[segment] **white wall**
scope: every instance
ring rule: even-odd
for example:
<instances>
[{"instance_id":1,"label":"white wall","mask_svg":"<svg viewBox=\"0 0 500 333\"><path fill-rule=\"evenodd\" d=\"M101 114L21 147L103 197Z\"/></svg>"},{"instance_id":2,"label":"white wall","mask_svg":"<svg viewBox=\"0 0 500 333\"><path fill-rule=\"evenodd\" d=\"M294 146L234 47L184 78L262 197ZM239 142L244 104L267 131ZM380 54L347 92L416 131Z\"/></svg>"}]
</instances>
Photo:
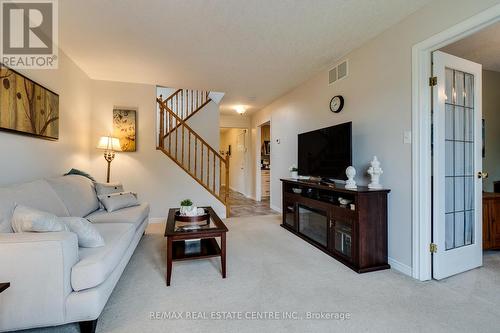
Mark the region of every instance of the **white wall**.
<instances>
[{"instance_id":1,"label":"white wall","mask_svg":"<svg viewBox=\"0 0 500 333\"><path fill-rule=\"evenodd\" d=\"M489 173L489 178L486 179L483 184L483 190L489 192L493 192L493 181L500 181L500 95L500 72L483 70L483 95L482 105L483 119L485 119L485 145L485 157L483 160L483 169Z\"/></svg>"},{"instance_id":2,"label":"white wall","mask_svg":"<svg viewBox=\"0 0 500 333\"><path fill-rule=\"evenodd\" d=\"M220 115L220 127L225 128L249 128L251 124L251 118L247 116L243 115Z\"/></svg>"},{"instance_id":3,"label":"white wall","mask_svg":"<svg viewBox=\"0 0 500 333\"><path fill-rule=\"evenodd\" d=\"M220 149L224 151L227 151L229 145L231 145L230 167L229 170L230 188L247 196L249 196L248 189L249 189L247 180L250 176L250 172L249 168L250 164L248 160L250 157L250 151L248 148L249 137L247 129L235 128L229 128L222 132L221 136ZM238 147L238 136L241 140L242 135L245 139L245 147Z\"/></svg>"},{"instance_id":4,"label":"white wall","mask_svg":"<svg viewBox=\"0 0 500 333\"><path fill-rule=\"evenodd\" d=\"M138 108L137 152L118 153L112 164L111 177L112 181L122 181L126 190L137 191L141 200L151 203L151 218L165 217L169 208L178 206L182 199L191 198L196 205L211 205L221 216L225 216L225 207L163 153L156 149L156 87L152 85L137 84L102 81L93 81L92 85L93 101L91 117L92 128L90 132L91 144L91 171L99 180L104 181L106 173L106 165L101 151L94 148L99 137L111 132L112 126L112 111L115 106ZM217 148L219 144L218 107L215 103L210 103L207 108L192 118L189 125L206 139L213 147Z\"/></svg>"},{"instance_id":5,"label":"white wall","mask_svg":"<svg viewBox=\"0 0 500 333\"><path fill-rule=\"evenodd\" d=\"M61 175L73 168L77 168L85 170L89 168L89 138L91 99L91 81L85 73L70 59L59 49L59 70L20 70L19 72L36 82L59 94L59 112L60 116L59 125L59 141L48 141L42 139L8 133L0 131L0 186L33 180L45 177L52 177Z\"/></svg>"},{"instance_id":6,"label":"white wall","mask_svg":"<svg viewBox=\"0 0 500 333\"><path fill-rule=\"evenodd\" d=\"M279 178L289 176L288 167L297 161L297 134L303 132L349 121L353 121L353 163L358 172L356 179L360 184L367 184L366 170L373 155L377 155L382 164L384 171L381 181L384 186L392 190L389 196L389 255L391 263L408 272L412 264L411 257L411 145L403 143L404 130L411 130L411 49L413 45L497 3L492 0L477 1L459 0L444 0L433 2L405 19L345 57L349 60L349 77L328 87L328 65L323 71L292 91L281 97L252 117L253 129L267 120L271 120L271 159L272 163L271 178L271 206L281 207L281 186ZM345 101L344 110L339 114L334 114L328 110L331 97L338 94L344 95ZM338 63L339 58L330 65ZM275 140L280 138L280 145Z\"/></svg>"}]
</instances>

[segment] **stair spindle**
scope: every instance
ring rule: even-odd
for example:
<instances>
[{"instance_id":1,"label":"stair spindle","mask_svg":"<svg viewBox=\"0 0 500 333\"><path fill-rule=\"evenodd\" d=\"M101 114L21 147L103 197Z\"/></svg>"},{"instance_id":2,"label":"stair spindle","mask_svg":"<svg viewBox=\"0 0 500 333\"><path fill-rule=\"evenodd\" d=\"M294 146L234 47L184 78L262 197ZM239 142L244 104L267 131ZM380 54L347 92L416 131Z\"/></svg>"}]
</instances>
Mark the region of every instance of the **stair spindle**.
<instances>
[{"instance_id":1,"label":"stair spindle","mask_svg":"<svg viewBox=\"0 0 500 333\"><path fill-rule=\"evenodd\" d=\"M172 123L172 116L169 112L169 119L168 123L169 129L169 133L170 133L168 137L169 137L169 152L170 154L172 150L171 149L171 144L172 138L170 137L172 137L171 133L172 127L171 129Z\"/></svg>"},{"instance_id":2,"label":"stair spindle","mask_svg":"<svg viewBox=\"0 0 500 333\"><path fill-rule=\"evenodd\" d=\"M195 150L195 155L194 155L195 157L194 168L195 178L198 173L197 172L197 161L198 151L197 147L198 145L197 138L195 135L195 147L194 152Z\"/></svg>"},{"instance_id":3,"label":"stair spindle","mask_svg":"<svg viewBox=\"0 0 500 333\"><path fill-rule=\"evenodd\" d=\"M185 137L184 132L184 128L185 128L183 124L182 127L182 137L181 150L182 148L181 156L182 164L184 164L184 149L185 149L184 145Z\"/></svg>"},{"instance_id":4,"label":"stair spindle","mask_svg":"<svg viewBox=\"0 0 500 333\"><path fill-rule=\"evenodd\" d=\"M201 173L200 177L203 183L203 171L204 155L204 146L202 142L201 149L201 158L200 173Z\"/></svg>"}]
</instances>

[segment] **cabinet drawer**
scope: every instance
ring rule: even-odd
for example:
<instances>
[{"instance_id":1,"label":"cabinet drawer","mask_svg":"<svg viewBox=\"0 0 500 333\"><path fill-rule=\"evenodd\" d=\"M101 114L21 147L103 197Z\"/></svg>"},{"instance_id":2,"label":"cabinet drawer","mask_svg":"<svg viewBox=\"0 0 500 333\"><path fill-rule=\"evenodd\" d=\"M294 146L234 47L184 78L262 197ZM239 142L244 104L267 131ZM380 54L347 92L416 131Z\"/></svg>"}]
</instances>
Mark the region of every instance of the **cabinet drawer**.
<instances>
[{"instance_id":1,"label":"cabinet drawer","mask_svg":"<svg viewBox=\"0 0 500 333\"><path fill-rule=\"evenodd\" d=\"M336 206L331 207L333 208L333 219L339 220L350 221L356 218L356 211L353 211L347 208L338 207Z\"/></svg>"}]
</instances>

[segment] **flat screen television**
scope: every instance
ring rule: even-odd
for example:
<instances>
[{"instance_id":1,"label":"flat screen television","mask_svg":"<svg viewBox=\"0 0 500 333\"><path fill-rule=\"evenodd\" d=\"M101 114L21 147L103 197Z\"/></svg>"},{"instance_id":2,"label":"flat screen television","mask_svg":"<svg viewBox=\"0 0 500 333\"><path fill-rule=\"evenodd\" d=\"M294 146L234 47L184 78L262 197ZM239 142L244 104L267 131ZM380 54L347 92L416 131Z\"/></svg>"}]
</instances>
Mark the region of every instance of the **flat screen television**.
<instances>
[{"instance_id":1,"label":"flat screen television","mask_svg":"<svg viewBox=\"0 0 500 333\"><path fill-rule=\"evenodd\" d=\"M298 135L298 175L319 177L329 179L346 179L345 171L348 166L352 165L352 122L345 123L313 131L304 133Z\"/></svg>"}]
</instances>

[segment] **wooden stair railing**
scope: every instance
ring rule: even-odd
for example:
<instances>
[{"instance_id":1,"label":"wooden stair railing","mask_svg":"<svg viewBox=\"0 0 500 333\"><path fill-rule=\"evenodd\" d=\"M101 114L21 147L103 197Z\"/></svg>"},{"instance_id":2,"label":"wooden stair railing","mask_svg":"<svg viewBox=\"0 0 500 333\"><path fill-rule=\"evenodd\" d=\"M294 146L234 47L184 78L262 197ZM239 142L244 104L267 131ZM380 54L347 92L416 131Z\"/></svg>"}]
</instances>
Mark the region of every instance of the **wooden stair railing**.
<instances>
[{"instance_id":1,"label":"wooden stair railing","mask_svg":"<svg viewBox=\"0 0 500 333\"><path fill-rule=\"evenodd\" d=\"M165 99L166 106L185 122L200 111L206 105L212 100L209 97L210 92L208 91L193 90L187 89L178 89L171 95ZM171 131L165 132L165 137L169 135ZM173 131L177 130L177 127L175 127L170 130ZM179 122L176 126L180 126Z\"/></svg>"},{"instance_id":2,"label":"wooden stair railing","mask_svg":"<svg viewBox=\"0 0 500 333\"><path fill-rule=\"evenodd\" d=\"M185 122L191 115L198 111L203 104L202 103L183 119L179 114L170 109L168 99L163 100L161 95L157 99L159 110L159 121L158 144L157 148L170 158L193 178L202 186L226 206L226 215L229 216L230 209L229 204L229 157L224 157L212 147Z\"/></svg>"}]
</instances>

